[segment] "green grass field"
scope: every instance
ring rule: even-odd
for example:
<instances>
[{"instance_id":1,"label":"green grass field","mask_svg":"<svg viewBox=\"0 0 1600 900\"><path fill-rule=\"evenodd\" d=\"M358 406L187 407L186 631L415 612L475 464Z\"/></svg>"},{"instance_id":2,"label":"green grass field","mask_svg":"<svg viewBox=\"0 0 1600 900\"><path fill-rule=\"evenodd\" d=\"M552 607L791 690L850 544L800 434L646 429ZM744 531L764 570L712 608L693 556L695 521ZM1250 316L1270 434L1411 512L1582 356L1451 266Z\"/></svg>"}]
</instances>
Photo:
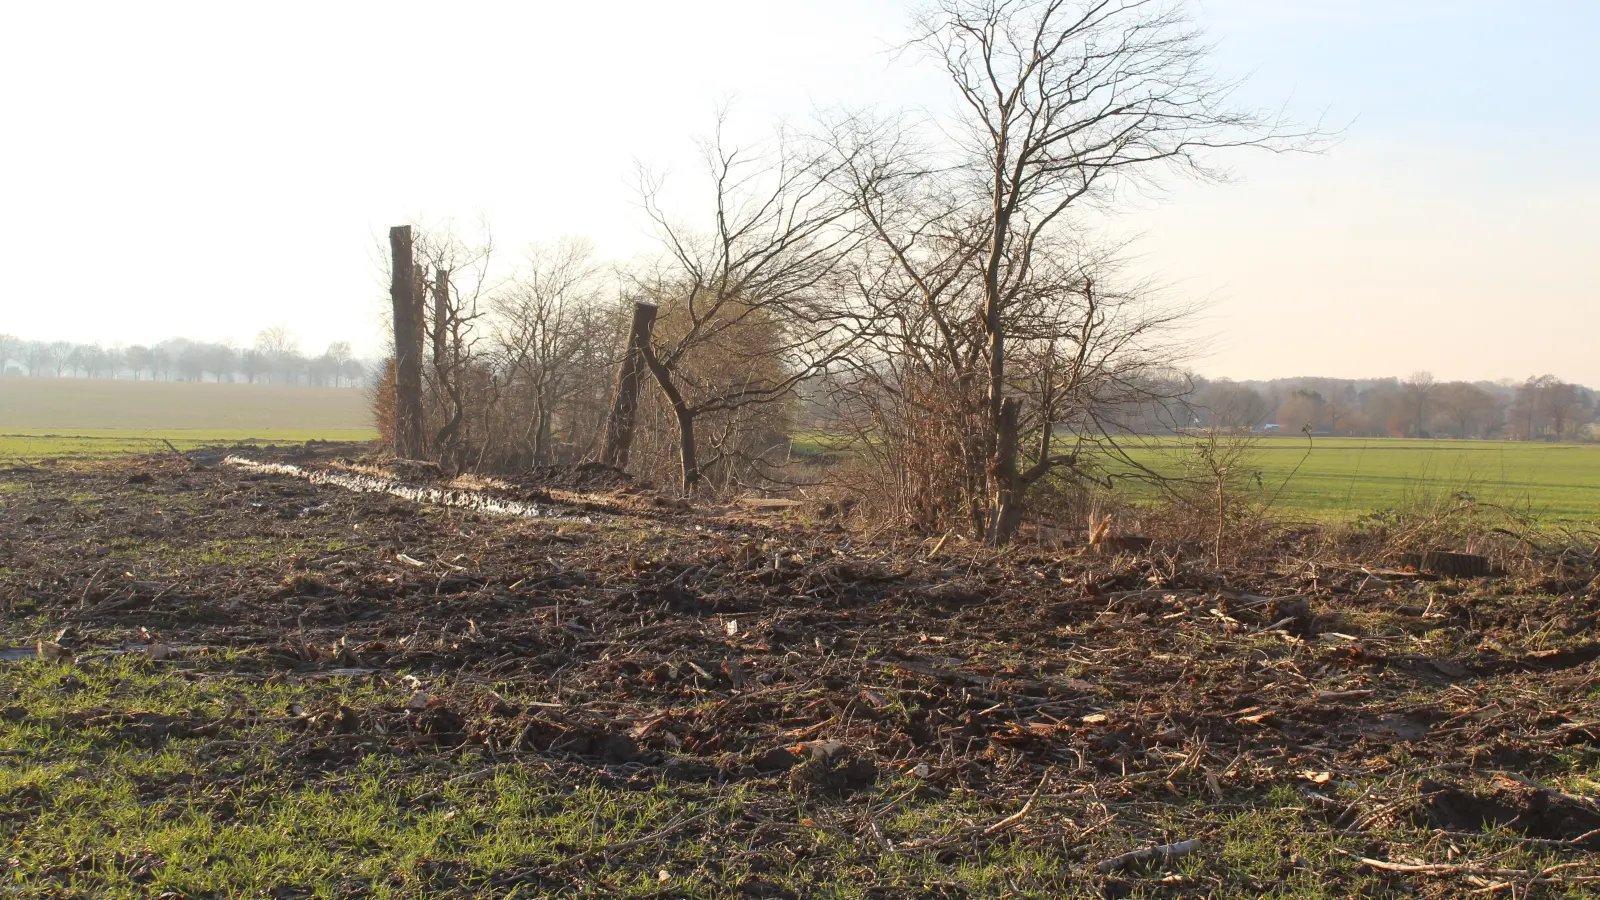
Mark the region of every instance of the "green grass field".
<instances>
[{"instance_id":1,"label":"green grass field","mask_svg":"<svg viewBox=\"0 0 1600 900\"><path fill-rule=\"evenodd\" d=\"M358 389L255 384L9 378L0 380L0 460L91 457L167 450L167 441L180 450L238 443L294 443L309 440L370 440L376 435L370 423L370 403L365 391Z\"/></svg>"},{"instance_id":2,"label":"green grass field","mask_svg":"<svg viewBox=\"0 0 1600 900\"><path fill-rule=\"evenodd\" d=\"M1480 502L1507 507L1547 522L1594 522L1600 519L1600 445L1378 438L1306 438L1274 437L1258 441L1247 465L1261 476L1260 495L1281 512L1323 520L1347 520L1379 510L1428 507L1463 492ZM1175 446L1136 451L1134 456L1157 470L1174 471L1182 467L1183 441Z\"/></svg>"},{"instance_id":3,"label":"green grass field","mask_svg":"<svg viewBox=\"0 0 1600 900\"><path fill-rule=\"evenodd\" d=\"M1600 520L1600 444L1544 443L1383 438L1315 438L1273 436L1255 438L1245 466L1251 475L1260 474L1259 487L1247 476L1250 490L1279 514L1323 521L1346 521L1385 510L1429 508L1464 492L1480 503L1498 505L1551 524L1593 524ZM1133 459L1159 473L1184 473L1198 439L1172 438L1131 438L1123 444ZM842 445L816 433L796 437L794 444L796 453L850 452ZM1118 481L1117 489L1141 499L1154 496L1154 491L1133 481ZM1126 465L1105 464L1106 471L1126 470Z\"/></svg>"}]
</instances>

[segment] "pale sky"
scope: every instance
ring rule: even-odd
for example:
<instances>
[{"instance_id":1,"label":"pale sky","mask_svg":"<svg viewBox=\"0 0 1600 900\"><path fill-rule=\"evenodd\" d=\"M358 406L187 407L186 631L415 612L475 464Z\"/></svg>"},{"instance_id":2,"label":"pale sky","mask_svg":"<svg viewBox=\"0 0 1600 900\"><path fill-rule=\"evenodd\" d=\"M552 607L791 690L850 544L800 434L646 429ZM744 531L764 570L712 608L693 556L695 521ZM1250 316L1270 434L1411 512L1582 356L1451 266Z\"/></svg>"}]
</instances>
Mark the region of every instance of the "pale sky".
<instances>
[{"instance_id":1,"label":"pale sky","mask_svg":"<svg viewBox=\"0 0 1600 900\"><path fill-rule=\"evenodd\" d=\"M698 0L591 4L346 2L332 3L0 3L0 332L128 345L178 335L249 343L260 328L284 322L312 352L339 338L375 352L385 297L379 248L389 225L409 220L490 224L502 255L568 234L589 237L604 254L623 258L645 246L646 224L632 192L635 160L688 175L694 137L708 132L715 108L731 99L740 126L758 129L783 119L802 126L817 107L950 110L938 73L885 52L904 35L908 5L894 0ZM1232 155L1233 184L1177 186L1112 223L1135 241L1136 267L1179 297L1207 299L1199 372L1237 377L1402 375L1426 368L1442 379L1518 377L1541 372L1600 386L1595 309L1600 299L1600 3L1579 0L1202 0L1195 8L1219 46L1215 65L1226 75L1250 74L1247 99L1346 127L1343 139L1321 156Z\"/></svg>"}]
</instances>

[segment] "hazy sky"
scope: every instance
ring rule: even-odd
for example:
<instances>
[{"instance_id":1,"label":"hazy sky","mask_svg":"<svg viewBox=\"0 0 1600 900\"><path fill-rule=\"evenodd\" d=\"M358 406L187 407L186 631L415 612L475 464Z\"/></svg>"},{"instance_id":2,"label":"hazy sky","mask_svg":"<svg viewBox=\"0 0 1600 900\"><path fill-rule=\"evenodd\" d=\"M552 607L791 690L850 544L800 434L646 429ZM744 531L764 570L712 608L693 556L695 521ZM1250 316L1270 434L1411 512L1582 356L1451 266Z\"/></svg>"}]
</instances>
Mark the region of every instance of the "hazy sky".
<instances>
[{"instance_id":1,"label":"hazy sky","mask_svg":"<svg viewBox=\"0 0 1600 900\"><path fill-rule=\"evenodd\" d=\"M286 322L309 351L341 338L375 351L385 297L380 248L387 225L413 219L490 224L502 254L567 234L589 236L603 253L624 257L643 246L644 224L632 193L634 160L688 174L694 136L707 133L715 107L730 99L743 126L805 121L818 106L951 109L936 73L885 52L903 34L907 5L893 0L690 0L680 3L346 3L6 3L0 6L0 332L132 344L178 334L248 343L261 327ZM1246 98L1347 127L1342 141L1322 156L1232 156L1233 184L1180 186L1117 219L1114 230L1136 236L1137 266L1181 296L1209 299L1201 372L1245 378L1306 374L1357 376L1431 370L1441 378L1521 377L1537 372L1600 385L1596 306L1600 303L1600 4L1587 0L1203 0L1195 9L1217 42L1220 71L1250 77Z\"/></svg>"}]
</instances>

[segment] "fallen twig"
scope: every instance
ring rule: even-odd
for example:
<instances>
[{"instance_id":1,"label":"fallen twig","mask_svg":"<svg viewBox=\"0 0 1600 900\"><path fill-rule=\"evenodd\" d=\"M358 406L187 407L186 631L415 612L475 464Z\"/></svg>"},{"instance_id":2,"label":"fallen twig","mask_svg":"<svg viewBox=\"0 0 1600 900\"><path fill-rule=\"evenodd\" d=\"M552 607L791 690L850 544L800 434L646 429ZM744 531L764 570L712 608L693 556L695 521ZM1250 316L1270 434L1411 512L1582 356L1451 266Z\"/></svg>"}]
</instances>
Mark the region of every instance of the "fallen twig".
<instances>
[{"instance_id":1,"label":"fallen twig","mask_svg":"<svg viewBox=\"0 0 1600 900\"><path fill-rule=\"evenodd\" d=\"M1022 820L1028 813L1048 781L1048 770L1033 793L1018 812L998 821L984 829L982 833L986 835L993 834L1010 826Z\"/></svg>"},{"instance_id":2,"label":"fallen twig","mask_svg":"<svg viewBox=\"0 0 1600 900\"><path fill-rule=\"evenodd\" d=\"M715 806L697 815L675 819L656 831L642 837L606 846L600 850L569 857L559 862L543 866L531 867L513 872L490 881L491 887L503 887L550 872L562 866L597 859L606 859L613 853L658 842L669 835L709 816L718 810Z\"/></svg>"},{"instance_id":3,"label":"fallen twig","mask_svg":"<svg viewBox=\"0 0 1600 900\"><path fill-rule=\"evenodd\" d=\"M1195 852L1204 844L1200 839L1191 839L1175 843L1132 851L1098 863L1097 868L1103 874L1114 872L1133 864L1159 858L1164 862Z\"/></svg>"}]
</instances>

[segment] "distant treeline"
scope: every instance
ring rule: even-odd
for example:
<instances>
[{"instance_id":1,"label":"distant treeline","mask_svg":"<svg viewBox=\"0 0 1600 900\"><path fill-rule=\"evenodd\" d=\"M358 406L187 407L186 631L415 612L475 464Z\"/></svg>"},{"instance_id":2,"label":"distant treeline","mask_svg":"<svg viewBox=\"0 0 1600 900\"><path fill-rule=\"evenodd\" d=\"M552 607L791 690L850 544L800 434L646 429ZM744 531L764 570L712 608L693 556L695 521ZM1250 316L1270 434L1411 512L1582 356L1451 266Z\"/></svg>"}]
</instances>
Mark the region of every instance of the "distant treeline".
<instances>
[{"instance_id":1,"label":"distant treeline","mask_svg":"<svg viewBox=\"0 0 1600 900\"><path fill-rule=\"evenodd\" d=\"M1523 440L1593 440L1597 411L1594 390L1547 375L1529 377L1525 381L1438 382L1424 371L1408 377L1355 380L1309 377L1287 378L1264 381L1199 380L1188 399L1192 425L1258 429L1272 428L1292 434L1308 427L1313 433L1358 436L1504 438Z\"/></svg>"},{"instance_id":2,"label":"distant treeline","mask_svg":"<svg viewBox=\"0 0 1600 900\"><path fill-rule=\"evenodd\" d=\"M356 358L348 341L333 342L321 354L306 355L283 326L260 331L251 347L240 348L226 342L205 342L176 337L151 345L112 346L64 341L31 341L0 333L0 375L12 377L94 378L296 384L337 387L366 385L375 369L375 362Z\"/></svg>"}]
</instances>

